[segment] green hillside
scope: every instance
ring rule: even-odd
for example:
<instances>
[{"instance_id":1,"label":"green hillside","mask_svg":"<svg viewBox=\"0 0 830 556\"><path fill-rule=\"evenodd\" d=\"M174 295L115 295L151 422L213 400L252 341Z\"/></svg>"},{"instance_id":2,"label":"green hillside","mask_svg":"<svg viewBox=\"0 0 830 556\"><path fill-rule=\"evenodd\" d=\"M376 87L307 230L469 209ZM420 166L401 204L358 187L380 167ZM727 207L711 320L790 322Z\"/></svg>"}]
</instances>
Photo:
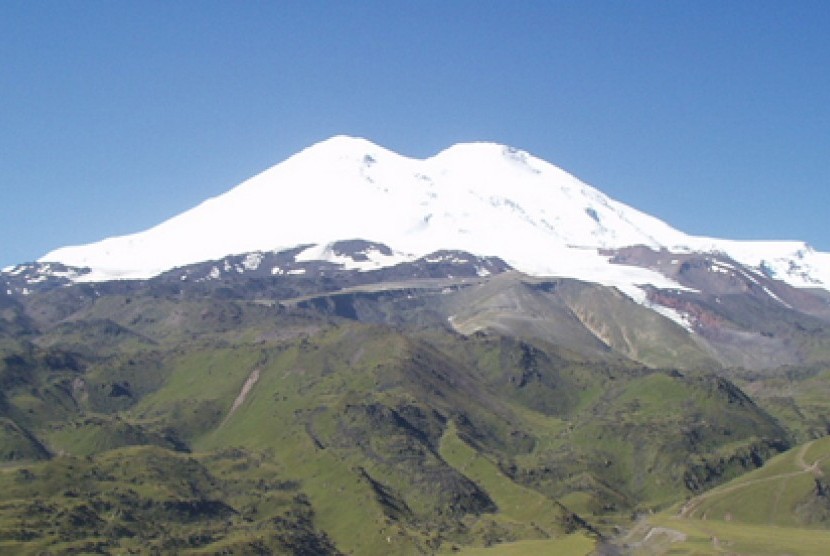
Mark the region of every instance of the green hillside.
<instances>
[{"instance_id":1,"label":"green hillside","mask_svg":"<svg viewBox=\"0 0 830 556\"><path fill-rule=\"evenodd\" d=\"M667 511L644 519L625 539L634 554L720 554L726 552L733 554L826 554L830 536L830 492L826 478L830 468L830 438L825 437L801 445L773 458L764 466L696 497Z\"/></svg>"},{"instance_id":2,"label":"green hillside","mask_svg":"<svg viewBox=\"0 0 830 556\"><path fill-rule=\"evenodd\" d=\"M759 527L773 524L821 531L828 524L823 492L824 439L776 458L798 439L820 430L822 374L811 374L790 394L797 409L788 413L769 374L757 377L736 369L723 370L679 327L663 328L657 317L615 291L571 281L538 281L510 275L498 279L403 281L376 287L360 284L331 295L310 280L290 289L289 299L269 299L265 288L246 293L238 283L207 291L164 284L65 287L8 307L0 345L0 553L118 553L145 548L158 553L231 554L517 554L538 551L585 555L599 543L636 543L646 551L658 545L643 539L662 520L674 519L679 503L692 499L683 527L709 525ZM634 516L653 513L650 528L620 540ZM728 500L741 502L733 508L716 495L730 487ZM778 493L774 507L755 502ZM687 541L696 543L701 531L689 529Z\"/></svg>"}]
</instances>

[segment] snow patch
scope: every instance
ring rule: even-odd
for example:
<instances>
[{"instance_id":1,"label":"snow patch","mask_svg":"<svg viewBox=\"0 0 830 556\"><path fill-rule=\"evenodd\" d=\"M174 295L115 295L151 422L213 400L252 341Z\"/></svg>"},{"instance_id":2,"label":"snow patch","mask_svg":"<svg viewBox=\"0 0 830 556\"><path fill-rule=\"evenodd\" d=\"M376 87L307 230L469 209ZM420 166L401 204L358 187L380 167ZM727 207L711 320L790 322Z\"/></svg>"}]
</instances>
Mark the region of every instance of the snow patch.
<instances>
[{"instance_id":1,"label":"snow patch","mask_svg":"<svg viewBox=\"0 0 830 556\"><path fill-rule=\"evenodd\" d=\"M258 269L263 258L262 253L254 252L247 255L243 261L243 265L246 270L253 271Z\"/></svg>"},{"instance_id":2,"label":"snow patch","mask_svg":"<svg viewBox=\"0 0 830 556\"><path fill-rule=\"evenodd\" d=\"M789 309L793 309L793 307L778 296L767 287L765 286L761 286L765 293L770 297L784 306Z\"/></svg>"},{"instance_id":3,"label":"snow patch","mask_svg":"<svg viewBox=\"0 0 830 556\"><path fill-rule=\"evenodd\" d=\"M671 320L685 329L690 333L694 332L692 320L690 315L681 311L655 303L646 303L644 306Z\"/></svg>"},{"instance_id":4,"label":"snow patch","mask_svg":"<svg viewBox=\"0 0 830 556\"><path fill-rule=\"evenodd\" d=\"M712 260L709 267L711 271L715 272L729 275L735 272L736 268L733 266L716 260Z\"/></svg>"},{"instance_id":5,"label":"snow patch","mask_svg":"<svg viewBox=\"0 0 830 556\"><path fill-rule=\"evenodd\" d=\"M393 250L391 254L385 254L380 249L372 247L360 252L362 260L357 260L351 256L335 253L333 242L322 245L314 245L304 250L295 257L295 262L324 261L339 265L348 270L369 271L396 265L404 262L408 262L414 259L413 255L408 255Z\"/></svg>"}]
</instances>

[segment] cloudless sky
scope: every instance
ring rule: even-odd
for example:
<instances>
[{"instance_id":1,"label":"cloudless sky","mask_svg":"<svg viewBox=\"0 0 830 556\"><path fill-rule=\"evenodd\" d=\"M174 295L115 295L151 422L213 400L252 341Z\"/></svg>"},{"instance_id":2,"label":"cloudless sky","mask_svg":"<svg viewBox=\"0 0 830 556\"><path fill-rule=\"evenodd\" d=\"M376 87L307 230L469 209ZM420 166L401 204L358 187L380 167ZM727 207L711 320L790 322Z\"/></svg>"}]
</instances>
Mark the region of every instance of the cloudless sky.
<instances>
[{"instance_id":1,"label":"cloudless sky","mask_svg":"<svg viewBox=\"0 0 830 556\"><path fill-rule=\"evenodd\" d=\"M483 140L514 145L560 166L614 198L660 218L688 233L740 239L799 239L830 252L830 2L820 1L470 1L157 1L0 1L0 266L36 259L54 248L143 230L222 192L313 143L337 134L361 136L407 156L428 157L457 142Z\"/></svg>"}]
</instances>

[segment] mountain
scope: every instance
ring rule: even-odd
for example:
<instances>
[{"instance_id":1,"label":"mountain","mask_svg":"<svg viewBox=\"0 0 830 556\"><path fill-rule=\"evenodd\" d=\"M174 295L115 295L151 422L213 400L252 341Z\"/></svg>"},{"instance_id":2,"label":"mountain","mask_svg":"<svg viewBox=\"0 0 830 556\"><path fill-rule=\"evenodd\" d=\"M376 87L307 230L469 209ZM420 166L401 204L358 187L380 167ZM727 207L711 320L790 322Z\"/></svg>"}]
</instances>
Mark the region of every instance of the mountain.
<instances>
[{"instance_id":1,"label":"mountain","mask_svg":"<svg viewBox=\"0 0 830 556\"><path fill-rule=\"evenodd\" d=\"M611 265L607 255L598 251L641 245L659 251L721 253L738 262L795 286L830 286L830 254L820 253L799 242L740 242L688 236L661 221L614 200L562 170L523 151L491 143L458 144L426 160L406 158L363 139L338 136L312 146L228 191L144 232L108 239L89 245L57 249L43 256L40 261L92 269L83 280L148 278L176 267L235 254L276 251L313 244L301 257L337 261L328 246L335 241L361 239L388 245L392 253L376 253L369 257L374 268L409 261L442 249L461 250L483 256L498 256L513 267L527 274L570 277L617 286L635 297L640 295L636 283L677 288L675 281L654 270Z\"/></svg>"},{"instance_id":2,"label":"mountain","mask_svg":"<svg viewBox=\"0 0 830 556\"><path fill-rule=\"evenodd\" d=\"M634 334L615 324L609 308L595 304L590 312L570 307L598 341L648 365L667 363L673 350L651 348L673 328L662 321L666 318L687 331L670 333L681 340L662 343L674 347L694 343L692 361L711 360L725 366L771 367L809 362L825 356L808 341L799 340L801 328L822 329L819 324L830 317L830 254L817 252L803 243L718 240L686 235L657 219L614 200L562 170L521 150L489 143L458 144L426 160L409 159L362 139L338 136L312 146L228 191L144 232L52 251L38 263L8 268L0 275L10 295L66 284L126 279L139 280L178 273L179 280L224 280L228 273L243 273L264 280L287 273L319 273L358 270L365 275L357 281L387 281L390 275L408 278L409 265L463 252L463 257L501 261L497 269L482 265L474 273L483 276L509 269L537 277L555 276L614 287L628 298L663 317ZM477 319L481 328L495 324Z\"/></svg>"},{"instance_id":3,"label":"mountain","mask_svg":"<svg viewBox=\"0 0 830 556\"><path fill-rule=\"evenodd\" d=\"M830 293L826 286L826 256L798 243L735 242L689 237L659 221L610 199L560 170L521 151L491 144L459 145L423 161L404 158L363 140L339 137L314 146L226 193L145 232L54 252L0 272L0 553L366 554L539 553L658 553L686 547L676 539L688 534L692 553L720 552L691 515L679 526L668 525L684 502L733 514L736 523L717 523L727 543L751 538L771 511L788 531L766 553L797 552L800 531L814 543L830 537L823 467L830 422ZM797 475L799 490L782 505L781 490Z\"/></svg>"}]
</instances>

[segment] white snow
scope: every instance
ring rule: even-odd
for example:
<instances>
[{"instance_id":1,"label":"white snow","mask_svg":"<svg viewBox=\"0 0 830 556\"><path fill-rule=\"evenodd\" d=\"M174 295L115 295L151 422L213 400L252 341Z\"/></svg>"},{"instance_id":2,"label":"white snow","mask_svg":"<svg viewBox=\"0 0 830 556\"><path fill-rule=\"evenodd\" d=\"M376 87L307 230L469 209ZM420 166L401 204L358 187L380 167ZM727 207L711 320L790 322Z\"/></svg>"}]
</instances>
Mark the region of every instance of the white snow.
<instances>
[{"instance_id":1,"label":"white snow","mask_svg":"<svg viewBox=\"0 0 830 556\"><path fill-rule=\"evenodd\" d=\"M728 275L734 273L736 269L733 266L723 262L717 261L710 261L710 269L715 272L720 273L726 274Z\"/></svg>"},{"instance_id":2,"label":"white snow","mask_svg":"<svg viewBox=\"0 0 830 556\"><path fill-rule=\"evenodd\" d=\"M498 256L517 269L533 275L567 276L614 286L642 303L644 295L638 284L675 288L679 285L659 273L630 266L613 265L597 249L642 245L679 252L721 252L743 264L773 273L775 277L797 286L830 286L830 254L816 252L804 243L732 241L686 235L655 218L616 201L559 168L526 152L492 143L461 143L425 160L407 158L362 139L338 136L310 147L228 191L141 233L107 239L88 245L61 248L44 255L40 261L56 261L73 266L91 266L92 273L75 278L80 281L147 278L178 266L239 254L286 249L302 244L316 244L296 257L298 261L318 258L365 270L415 259L438 250L464 250L480 256ZM339 240L358 238L382 243L395 250L391 257L371 250L363 262L334 254L329 245ZM255 256L245 259L245 268L259 266Z\"/></svg>"},{"instance_id":3,"label":"white snow","mask_svg":"<svg viewBox=\"0 0 830 556\"><path fill-rule=\"evenodd\" d=\"M366 256L367 260L356 260L349 256L336 254L331 243L323 245L314 245L300 252L295 258L295 262L318 261L325 261L337 264L341 264L344 268L362 271L372 270L394 265L411 260L414 257L398 252L394 252L390 255L386 255L377 249L371 248L362 253Z\"/></svg>"},{"instance_id":4,"label":"white snow","mask_svg":"<svg viewBox=\"0 0 830 556\"><path fill-rule=\"evenodd\" d=\"M792 309L792 306L783 300L773 292L767 287L766 286L762 286L763 289L767 295L786 307L787 308Z\"/></svg>"},{"instance_id":5,"label":"white snow","mask_svg":"<svg viewBox=\"0 0 830 556\"><path fill-rule=\"evenodd\" d=\"M78 278L78 274L75 270L59 271L50 268L46 270L50 276L54 277L65 278L71 280Z\"/></svg>"},{"instance_id":6,"label":"white snow","mask_svg":"<svg viewBox=\"0 0 830 556\"><path fill-rule=\"evenodd\" d=\"M682 312L676 309L654 303L648 302L643 305L653 310L663 316L678 324L691 333L694 333L694 330L690 315Z\"/></svg>"},{"instance_id":7,"label":"white snow","mask_svg":"<svg viewBox=\"0 0 830 556\"><path fill-rule=\"evenodd\" d=\"M245 258L242 263L245 269L250 271L257 270L263 258L262 253L256 252L254 253L249 253Z\"/></svg>"}]
</instances>

